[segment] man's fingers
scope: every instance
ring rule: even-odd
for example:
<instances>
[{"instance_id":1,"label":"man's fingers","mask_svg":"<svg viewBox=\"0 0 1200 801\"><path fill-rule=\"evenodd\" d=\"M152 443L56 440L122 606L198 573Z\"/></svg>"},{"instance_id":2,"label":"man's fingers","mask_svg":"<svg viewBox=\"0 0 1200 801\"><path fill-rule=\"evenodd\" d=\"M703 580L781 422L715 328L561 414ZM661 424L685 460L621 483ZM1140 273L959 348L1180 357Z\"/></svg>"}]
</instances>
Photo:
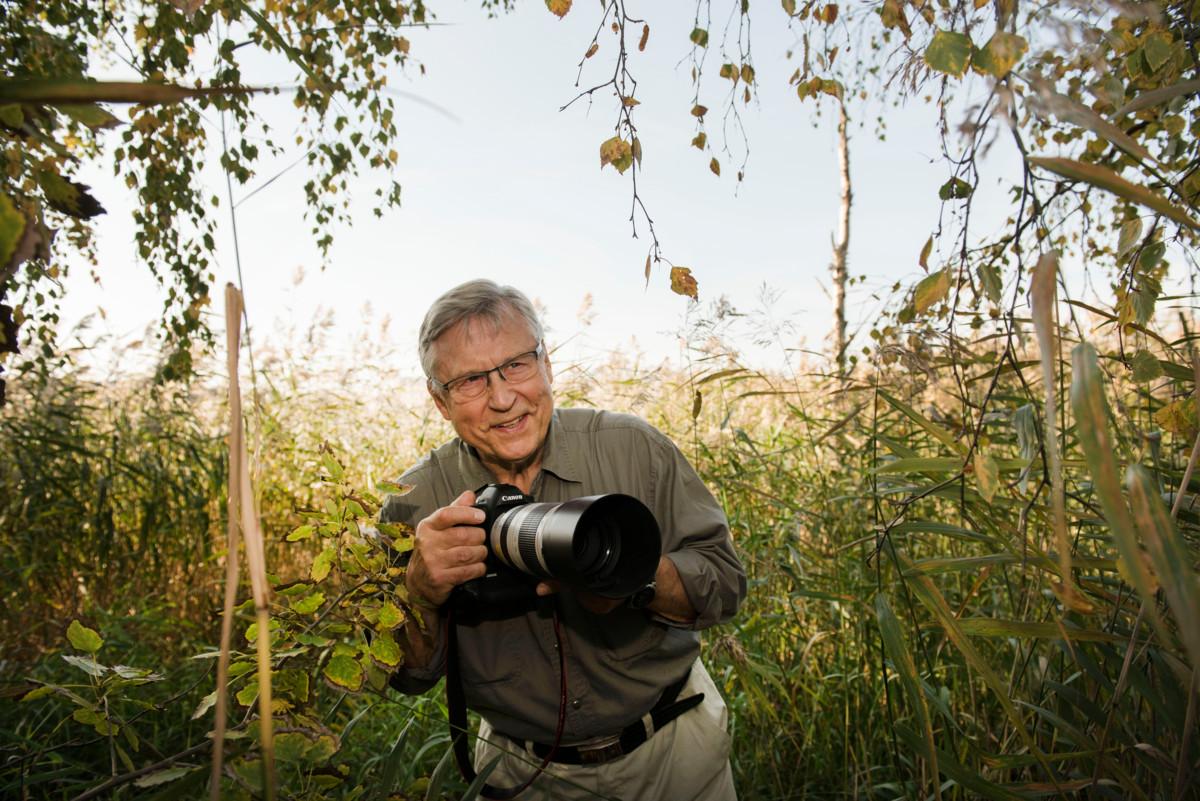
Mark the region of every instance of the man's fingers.
<instances>
[{"instance_id":1,"label":"man's fingers","mask_svg":"<svg viewBox=\"0 0 1200 801\"><path fill-rule=\"evenodd\" d=\"M475 501L476 497L473 491L468 490L463 492L452 504L454 506L471 506Z\"/></svg>"}]
</instances>

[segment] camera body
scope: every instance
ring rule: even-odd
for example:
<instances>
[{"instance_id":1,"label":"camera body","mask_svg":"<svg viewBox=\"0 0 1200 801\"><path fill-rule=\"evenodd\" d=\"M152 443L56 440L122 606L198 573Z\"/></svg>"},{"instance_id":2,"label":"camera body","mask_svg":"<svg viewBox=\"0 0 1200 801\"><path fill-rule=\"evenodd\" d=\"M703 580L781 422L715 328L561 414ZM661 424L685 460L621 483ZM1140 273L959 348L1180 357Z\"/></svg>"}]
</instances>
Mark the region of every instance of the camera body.
<instances>
[{"instance_id":1,"label":"camera body","mask_svg":"<svg viewBox=\"0 0 1200 801\"><path fill-rule=\"evenodd\" d=\"M471 617L509 617L529 610L536 601L535 587L540 580L557 580L570 587L614 599L625 598L648 583L655 574L661 552L661 534L652 513L637 499L621 493L587 496L559 503L541 503L509 484L489 484L477 490L474 506L484 511L487 575L455 587L449 600L450 608Z\"/></svg>"}]
</instances>

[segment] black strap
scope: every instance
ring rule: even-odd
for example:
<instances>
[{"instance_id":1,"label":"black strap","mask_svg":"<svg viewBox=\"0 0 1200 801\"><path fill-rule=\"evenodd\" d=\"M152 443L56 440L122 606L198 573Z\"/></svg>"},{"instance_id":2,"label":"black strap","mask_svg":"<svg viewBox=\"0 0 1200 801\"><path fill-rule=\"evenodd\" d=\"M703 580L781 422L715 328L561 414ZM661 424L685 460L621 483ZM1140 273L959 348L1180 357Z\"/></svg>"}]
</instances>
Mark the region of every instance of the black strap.
<instances>
[{"instance_id":1,"label":"black strap","mask_svg":"<svg viewBox=\"0 0 1200 801\"><path fill-rule=\"evenodd\" d=\"M690 669L682 677L667 687L649 713L652 728L648 732L641 718L623 729L616 743L606 747L594 749L561 746L556 749L549 745L533 742L526 744L535 755L542 758L551 757L551 761L567 764L596 764L628 754L647 741L648 737L660 730L673 720L701 704L706 696L702 692L677 701L678 696L690 676Z\"/></svg>"},{"instance_id":2,"label":"black strap","mask_svg":"<svg viewBox=\"0 0 1200 801\"><path fill-rule=\"evenodd\" d=\"M469 785L478 778L469 755L467 736L468 727L465 697L461 676L458 653L457 624L454 611L449 609L445 622L446 628L446 692L449 724L455 758L461 774ZM560 700L555 744L550 747L541 764L525 782L515 787L499 788L485 783L480 792L481 797L503 801L510 801L529 787L555 756L564 723L567 692L564 653L557 613L555 608L554 624L560 672Z\"/></svg>"}]
</instances>

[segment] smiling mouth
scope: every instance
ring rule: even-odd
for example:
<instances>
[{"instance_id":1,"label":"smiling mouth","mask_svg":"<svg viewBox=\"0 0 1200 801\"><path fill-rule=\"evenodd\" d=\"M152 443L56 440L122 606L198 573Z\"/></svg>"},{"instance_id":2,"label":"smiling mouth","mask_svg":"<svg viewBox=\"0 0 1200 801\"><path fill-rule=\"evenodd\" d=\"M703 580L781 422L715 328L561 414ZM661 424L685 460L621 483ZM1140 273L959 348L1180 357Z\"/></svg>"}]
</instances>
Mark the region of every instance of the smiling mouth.
<instances>
[{"instance_id":1,"label":"smiling mouth","mask_svg":"<svg viewBox=\"0 0 1200 801\"><path fill-rule=\"evenodd\" d=\"M498 429L502 431L509 431L515 429L524 421L527 415L523 414L515 419L506 423L496 424L491 427L494 429Z\"/></svg>"}]
</instances>

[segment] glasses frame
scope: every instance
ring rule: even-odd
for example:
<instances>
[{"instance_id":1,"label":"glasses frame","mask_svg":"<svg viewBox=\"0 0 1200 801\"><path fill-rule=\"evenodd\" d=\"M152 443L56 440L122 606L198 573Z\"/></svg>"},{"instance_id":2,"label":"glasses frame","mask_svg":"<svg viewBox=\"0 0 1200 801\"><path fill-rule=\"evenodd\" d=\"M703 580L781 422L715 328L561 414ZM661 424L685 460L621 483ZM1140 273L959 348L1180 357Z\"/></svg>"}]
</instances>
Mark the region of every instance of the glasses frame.
<instances>
[{"instance_id":1,"label":"glasses frame","mask_svg":"<svg viewBox=\"0 0 1200 801\"><path fill-rule=\"evenodd\" d=\"M453 378L446 382L442 382L432 377L428 378L429 383L446 397L452 397L454 387L471 378L483 377L485 382L483 391L478 394L464 398L458 398L458 400L473 400L486 394L491 385L488 377L493 373L498 374L501 379L508 383L522 383L529 380L532 376L517 382L513 382L505 375L504 371L511 362L519 359L524 356L533 355L536 363L540 363L545 353L544 343L539 342L533 350L524 351L506 359L503 363L487 370L473 371Z\"/></svg>"}]
</instances>

